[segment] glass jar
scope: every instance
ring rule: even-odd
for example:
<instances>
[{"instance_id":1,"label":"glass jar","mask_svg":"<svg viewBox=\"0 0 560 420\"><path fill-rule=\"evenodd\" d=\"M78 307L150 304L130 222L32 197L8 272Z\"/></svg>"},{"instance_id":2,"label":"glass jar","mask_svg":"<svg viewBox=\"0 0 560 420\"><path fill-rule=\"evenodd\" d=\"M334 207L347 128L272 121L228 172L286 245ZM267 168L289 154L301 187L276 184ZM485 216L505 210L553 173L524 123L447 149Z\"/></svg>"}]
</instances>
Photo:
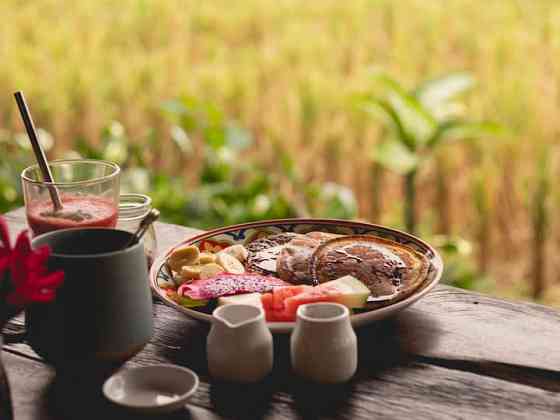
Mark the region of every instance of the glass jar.
<instances>
[{"instance_id":1,"label":"glass jar","mask_svg":"<svg viewBox=\"0 0 560 420\"><path fill-rule=\"evenodd\" d=\"M117 229L124 230L133 233L138 229L141 221L151 209L152 201L150 197L142 194L120 194L119 209L117 225ZM153 262L157 251L157 242L154 224L151 224L142 238L149 268Z\"/></svg>"}]
</instances>

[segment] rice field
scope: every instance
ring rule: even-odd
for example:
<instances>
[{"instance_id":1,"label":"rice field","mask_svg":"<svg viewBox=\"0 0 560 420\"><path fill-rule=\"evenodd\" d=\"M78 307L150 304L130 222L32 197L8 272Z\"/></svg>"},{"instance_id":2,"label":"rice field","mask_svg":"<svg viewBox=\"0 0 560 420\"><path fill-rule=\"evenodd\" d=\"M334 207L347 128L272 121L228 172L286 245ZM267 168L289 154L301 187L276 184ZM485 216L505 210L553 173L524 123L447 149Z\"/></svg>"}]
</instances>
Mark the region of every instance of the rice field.
<instances>
[{"instance_id":1,"label":"rice field","mask_svg":"<svg viewBox=\"0 0 560 420\"><path fill-rule=\"evenodd\" d=\"M18 133L22 128L10 93L21 88L34 109L35 123L52 133L56 141L50 157L63 156L79 137L101 142L100 130L113 120L122 122L132 142L154 127L166 133L168 123L160 110L161 102L186 95L211 101L250 130L257 139L250 156L274 169L278 146L293 156L306 180L330 180L351 187L359 201L359 218L385 224L399 224L403 198L399 176L375 168L371 153L384 134L379 123L352 107L352 96L372 89L372 69L383 69L407 86L454 71L469 71L477 80L477 85L465 99L467 114L472 118L498 121L508 130L504 136L443 147L418 178L419 216L422 234L443 233L461 236L472 242L476 265L493 280L481 289L503 296L528 299L535 274L535 262L544 262L545 291L540 301L560 306L559 249L560 245L558 167L560 44L560 2L552 0L398 0L309 1L285 0L204 1L186 0L35 0L31 2L4 0L0 3L0 90L0 129ZM169 134L162 134L159 143L169 142Z\"/></svg>"}]
</instances>

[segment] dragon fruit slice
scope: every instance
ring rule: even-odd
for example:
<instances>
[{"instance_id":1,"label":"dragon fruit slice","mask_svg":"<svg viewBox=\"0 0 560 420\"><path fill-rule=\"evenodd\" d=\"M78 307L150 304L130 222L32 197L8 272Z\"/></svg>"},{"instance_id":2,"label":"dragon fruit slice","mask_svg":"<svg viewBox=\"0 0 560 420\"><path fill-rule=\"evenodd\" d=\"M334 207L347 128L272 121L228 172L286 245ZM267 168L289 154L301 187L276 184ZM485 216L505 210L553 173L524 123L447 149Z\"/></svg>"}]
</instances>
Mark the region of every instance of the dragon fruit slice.
<instances>
[{"instance_id":1,"label":"dragon fruit slice","mask_svg":"<svg viewBox=\"0 0 560 420\"><path fill-rule=\"evenodd\" d=\"M213 299L223 296L255 292L262 293L271 291L274 287L281 286L289 286L290 284L274 277L255 274L237 274L221 273L213 277L207 279L194 281L191 283L181 285L178 290L179 296L186 296L192 299Z\"/></svg>"}]
</instances>

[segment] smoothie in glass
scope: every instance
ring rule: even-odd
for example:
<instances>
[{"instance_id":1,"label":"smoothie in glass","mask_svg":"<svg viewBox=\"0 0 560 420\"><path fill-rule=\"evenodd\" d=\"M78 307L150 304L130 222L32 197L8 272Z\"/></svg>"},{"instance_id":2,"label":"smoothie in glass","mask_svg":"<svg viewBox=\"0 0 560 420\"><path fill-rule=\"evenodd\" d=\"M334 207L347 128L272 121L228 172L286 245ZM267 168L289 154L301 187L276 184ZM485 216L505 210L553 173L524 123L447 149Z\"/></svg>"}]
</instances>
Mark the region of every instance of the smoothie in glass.
<instances>
[{"instance_id":1,"label":"smoothie in glass","mask_svg":"<svg viewBox=\"0 0 560 420\"><path fill-rule=\"evenodd\" d=\"M62 210L55 212L53 209L53 203L49 200L43 200L31 203L26 208L28 223L34 235L35 236L58 229L90 227L115 227L118 213L117 207L113 201L100 197L92 196L62 195L61 198L63 206Z\"/></svg>"},{"instance_id":2,"label":"smoothie in glass","mask_svg":"<svg viewBox=\"0 0 560 420\"><path fill-rule=\"evenodd\" d=\"M49 164L54 182L44 182L38 165L33 165L25 169L21 176L28 224L34 236L60 229L94 227L112 228L116 226L118 217L120 168L117 164L107 161L87 159L52 160ZM62 208L55 210L52 199L53 191L60 197Z\"/></svg>"}]
</instances>

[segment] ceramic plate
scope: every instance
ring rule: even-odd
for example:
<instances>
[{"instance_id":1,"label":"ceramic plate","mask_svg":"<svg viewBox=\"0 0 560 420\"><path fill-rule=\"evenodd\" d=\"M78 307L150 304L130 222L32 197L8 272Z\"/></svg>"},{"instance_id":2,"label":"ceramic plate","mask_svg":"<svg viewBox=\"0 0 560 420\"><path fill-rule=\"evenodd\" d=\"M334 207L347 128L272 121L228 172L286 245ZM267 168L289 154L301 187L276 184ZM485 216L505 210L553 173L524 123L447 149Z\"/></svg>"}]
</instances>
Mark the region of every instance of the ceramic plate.
<instances>
[{"instance_id":1,"label":"ceramic plate","mask_svg":"<svg viewBox=\"0 0 560 420\"><path fill-rule=\"evenodd\" d=\"M190 238L170 248L155 261L150 272L150 281L153 291L162 299L164 303L193 318L210 323L212 318L211 314L200 311L183 307L171 300L160 286L161 282L169 281L170 275L165 263L167 257L177 246L197 244L201 250L210 250L218 245L223 247L235 244L247 244L261 237L284 232L304 233L314 231L322 231L348 235L369 234L391 240L413 248L427 257L430 263L428 274L422 284L413 294L406 298L384 307L357 314L351 315L351 320L354 327L358 327L394 314L415 302L431 290L440 280L443 270L443 261L435 249L425 242L413 236L400 231L373 224L340 220L324 219L282 219L247 223L211 230ZM269 322L269 328L274 333L290 333L296 323L290 322Z\"/></svg>"}]
</instances>

